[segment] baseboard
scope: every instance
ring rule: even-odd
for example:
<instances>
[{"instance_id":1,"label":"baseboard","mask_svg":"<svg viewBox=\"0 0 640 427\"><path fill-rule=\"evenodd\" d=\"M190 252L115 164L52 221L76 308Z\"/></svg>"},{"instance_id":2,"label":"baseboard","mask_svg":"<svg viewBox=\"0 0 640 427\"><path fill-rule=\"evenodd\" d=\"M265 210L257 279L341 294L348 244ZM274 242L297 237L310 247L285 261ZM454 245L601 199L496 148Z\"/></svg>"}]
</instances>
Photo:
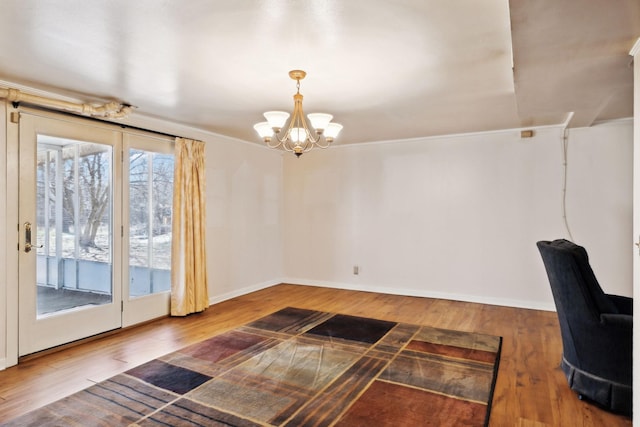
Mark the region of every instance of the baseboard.
<instances>
[{"instance_id":1,"label":"baseboard","mask_svg":"<svg viewBox=\"0 0 640 427\"><path fill-rule=\"evenodd\" d=\"M247 286L230 292L224 293L219 295L211 296L209 300L210 305L218 303L240 296L267 288L284 282L284 279L276 279Z\"/></svg>"},{"instance_id":2,"label":"baseboard","mask_svg":"<svg viewBox=\"0 0 640 427\"><path fill-rule=\"evenodd\" d=\"M473 295L450 293L425 290L419 290L411 288L394 287L363 285L348 283L328 282L311 280L296 278L287 278L282 282L291 284L306 285L339 289L373 292L388 294L408 296L433 298L485 304L530 309L549 311L556 311L555 307L553 302L517 300L504 298L488 297Z\"/></svg>"},{"instance_id":3,"label":"baseboard","mask_svg":"<svg viewBox=\"0 0 640 427\"><path fill-rule=\"evenodd\" d=\"M6 358L0 358L0 371L5 370L7 368L6 363Z\"/></svg>"},{"instance_id":4,"label":"baseboard","mask_svg":"<svg viewBox=\"0 0 640 427\"><path fill-rule=\"evenodd\" d=\"M263 282L247 286L236 290L211 297L209 301L211 305L218 303L253 292L283 283L314 286L329 288L371 292L397 295L433 298L485 304L530 309L549 311L556 311L553 302L531 301L491 297L463 294L441 292L426 290L419 290L412 288L364 285L349 283L331 282L297 278L282 278Z\"/></svg>"}]
</instances>

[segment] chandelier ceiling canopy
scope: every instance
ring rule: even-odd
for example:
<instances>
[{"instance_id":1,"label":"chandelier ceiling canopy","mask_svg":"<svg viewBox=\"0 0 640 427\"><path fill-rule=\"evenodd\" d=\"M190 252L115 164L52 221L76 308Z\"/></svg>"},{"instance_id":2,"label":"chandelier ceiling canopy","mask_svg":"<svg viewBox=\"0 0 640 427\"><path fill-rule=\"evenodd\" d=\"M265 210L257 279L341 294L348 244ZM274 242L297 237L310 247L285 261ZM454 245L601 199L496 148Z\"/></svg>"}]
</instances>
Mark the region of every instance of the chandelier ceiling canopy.
<instances>
[{"instance_id":1,"label":"chandelier ceiling canopy","mask_svg":"<svg viewBox=\"0 0 640 427\"><path fill-rule=\"evenodd\" d=\"M294 101L294 108L289 121L289 113L281 111L270 111L263 113L267 121L255 124L254 128L270 148L277 148L281 146L287 151L293 152L298 157L315 147L327 148L338 134L343 127L341 124L331 122L333 115L324 113L314 113L306 115L311 125L307 123L302 106L303 96L300 92L300 80L305 78L307 72L300 70L293 70L289 72L290 79L296 80L297 93L293 95Z\"/></svg>"}]
</instances>

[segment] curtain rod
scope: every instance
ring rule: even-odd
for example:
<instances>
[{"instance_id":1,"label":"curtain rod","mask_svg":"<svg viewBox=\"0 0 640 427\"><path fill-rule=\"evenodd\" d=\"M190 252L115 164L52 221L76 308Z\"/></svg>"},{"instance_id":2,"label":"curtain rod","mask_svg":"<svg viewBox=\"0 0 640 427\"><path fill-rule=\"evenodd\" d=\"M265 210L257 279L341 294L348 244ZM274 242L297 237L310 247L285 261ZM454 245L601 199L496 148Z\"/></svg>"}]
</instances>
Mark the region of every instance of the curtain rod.
<instances>
[{"instance_id":1,"label":"curtain rod","mask_svg":"<svg viewBox=\"0 0 640 427\"><path fill-rule=\"evenodd\" d=\"M29 94L17 89L7 88L0 88L0 99L5 99L11 102L15 109L22 103L47 111L54 111L65 115L74 116L80 116L86 119L103 123L109 123L124 128L157 134L175 139L180 136L116 122L108 119L120 119L125 118L136 108L131 105L117 102L110 102L103 104L96 104L78 103L60 100L38 95Z\"/></svg>"},{"instance_id":2,"label":"curtain rod","mask_svg":"<svg viewBox=\"0 0 640 427\"><path fill-rule=\"evenodd\" d=\"M7 88L0 88L0 98L6 99L11 102L23 102L58 110L62 110L86 116L110 118L124 118L131 113L133 106L126 104L122 104L114 101L103 104L91 104L70 102L38 95L29 94L17 89Z\"/></svg>"}]
</instances>

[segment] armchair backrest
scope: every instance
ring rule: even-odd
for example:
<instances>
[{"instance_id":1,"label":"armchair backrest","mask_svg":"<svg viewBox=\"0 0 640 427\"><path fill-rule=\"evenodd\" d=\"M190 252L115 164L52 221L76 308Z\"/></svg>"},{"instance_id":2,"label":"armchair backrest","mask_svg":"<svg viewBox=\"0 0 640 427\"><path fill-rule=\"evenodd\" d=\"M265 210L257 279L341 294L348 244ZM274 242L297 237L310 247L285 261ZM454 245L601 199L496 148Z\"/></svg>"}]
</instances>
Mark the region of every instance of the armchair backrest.
<instances>
[{"instance_id":1,"label":"armchair backrest","mask_svg":"<svg viewBox=\"0 0 640 427\"><path fill-rule=\"evenodd\" d=\"M557 310L560 311L558 304L576 309L582 308L594 316L594 320L600 320L600 313L618 313L616 306L606 295L599 284L590 264L586 250L581 246L563 239L551 241L539 241L537 245L543 260L551 286Z\"/></svg>"},{"instance_id":2,"label":"armchair backrest","mask_svg":"<svg viewBox=\"0 0 640 427\"><path fill-rule=\"evenodd\" d=\"M597 280L590 266L586 250L582 247L566 240L561 239L552 241L539 241L537 245L543 260L548 277L557 311L563 345L563 353L565 358L574 365L583 366L583 362L587 362L589 352L594 338L593 333L600 328L600 313L618 313L617 309L604 293Z\"/></svg>"}]
</instances>

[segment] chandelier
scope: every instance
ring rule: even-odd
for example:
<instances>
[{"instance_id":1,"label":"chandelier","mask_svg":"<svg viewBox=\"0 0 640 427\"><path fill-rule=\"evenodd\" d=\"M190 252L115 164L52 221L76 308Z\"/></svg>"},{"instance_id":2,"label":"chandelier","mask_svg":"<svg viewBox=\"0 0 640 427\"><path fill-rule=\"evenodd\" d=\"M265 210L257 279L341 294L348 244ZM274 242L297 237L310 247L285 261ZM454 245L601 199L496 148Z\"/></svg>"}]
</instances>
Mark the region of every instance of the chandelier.
<instances>
[{"instance_id":1,"label":"chandelier","mask_svg":"<svg viewBox=\"0 0 640 427\"><path fill-rule=\"evenodd\" d=\"M324 149L328 147L343 127L340 123L330 123L333 117L331 114L319 113L307 114L312 126L308 125L304 115L302 104L303 96L300 92L300 80L305 78L307 72L300 70L293 70L289 72L290 79L296 80L297 93L293 95L294 101L294 109L287 127L284 128L290 113L279 111L270 111L263 113L267 121L255 124L254 128L270 148L277 148L281 146L287 151L293 152L298 157L315 147Z\"/></svg>"}]
</instances>

